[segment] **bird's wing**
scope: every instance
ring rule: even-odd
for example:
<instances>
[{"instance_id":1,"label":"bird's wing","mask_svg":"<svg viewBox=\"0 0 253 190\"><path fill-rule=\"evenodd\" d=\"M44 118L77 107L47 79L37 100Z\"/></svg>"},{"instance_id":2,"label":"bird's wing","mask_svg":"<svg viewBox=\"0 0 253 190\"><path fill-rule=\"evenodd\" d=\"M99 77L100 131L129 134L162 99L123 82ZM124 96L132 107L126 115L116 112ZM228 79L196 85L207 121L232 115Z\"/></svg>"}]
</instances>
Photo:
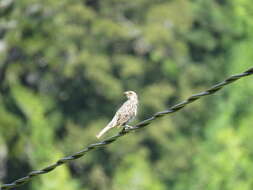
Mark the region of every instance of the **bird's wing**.
<instances>
[{"instance_id":1,"label":"bird's wing","mask_svg":"<svg viewBox=\"0 0 253 190\"><path fill-rule=\"evenodd\" d=\"M121 126L128 122L134 115L132 112L131 106L132 108L132 106L130 101L126 101L117 112L116 115L117 113L117 126Z\"/></svg>"}]
</instances>

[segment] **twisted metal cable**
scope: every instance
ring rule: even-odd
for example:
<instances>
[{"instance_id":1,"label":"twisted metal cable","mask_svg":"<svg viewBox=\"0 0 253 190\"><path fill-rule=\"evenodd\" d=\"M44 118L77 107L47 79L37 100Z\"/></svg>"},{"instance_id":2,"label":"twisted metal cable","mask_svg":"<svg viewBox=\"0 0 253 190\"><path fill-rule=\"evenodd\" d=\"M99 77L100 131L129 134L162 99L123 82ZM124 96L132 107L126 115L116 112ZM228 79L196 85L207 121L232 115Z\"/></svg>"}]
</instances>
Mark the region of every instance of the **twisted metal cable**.
<instances>
[{"instance_id":1,"label":"twisted metal cable","mask_svg":"<svg viewBox=\"0 0 253 190\"><path fill-rule=\"evenodd\" d=\"M57 167L63 164L67 163L71 161L79 158L83 156L88 152L97 148L105 146L115 141L120 137L125 135L138 129L140 129L148 125L154 120L167 114L170 114L175 112L178 111L183 108L187 105L195 101L204 96L213 94L221 89L225 86L239 79L253 74L253 68L251 68L241 74L233 75L229 77L223 81L213 86L207 90L191 96L182 102L173 106L167 110L155 113L153 116L141 122L130 128L126 128L122 129L119 133L98 143L91 144L84 149L69 156L60 159L53 164L46 167L40 170L30 172L28 175L22 178L18 179L13 182L9 184L3 184L0 189L1 190L5 190L20 186L26 183L27 182L31 181L32 178L39 175L47 173L53 170Z\"/></svg>"}]
</instances>

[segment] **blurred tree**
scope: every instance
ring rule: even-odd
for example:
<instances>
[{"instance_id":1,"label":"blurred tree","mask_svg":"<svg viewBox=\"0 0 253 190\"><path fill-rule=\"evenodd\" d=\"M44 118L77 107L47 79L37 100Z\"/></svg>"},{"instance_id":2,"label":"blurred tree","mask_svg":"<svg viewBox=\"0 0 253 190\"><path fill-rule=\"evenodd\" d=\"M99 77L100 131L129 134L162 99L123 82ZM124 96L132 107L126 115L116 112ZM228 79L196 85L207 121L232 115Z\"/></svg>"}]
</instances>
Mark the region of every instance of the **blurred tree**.
<instances>
[{"instance_id":1,"label":"blurred tree","mask_svg":"<svg viewBox=\"0 0 253 190\"><path fill-rule=\"evenodd\" d=\"M123 100L123 90L135 90L140 96L140 106L138 120L146 118L156 111L160 111L194 93L201 91L230 74L242 71L251 66L252 54L252 37L253 31L252 0L217 0L211 1L191 0L138 0L134 1L118 0L86 0L66 1L46 0L42 1L30 0L17 1L11 0L0 0L0 181L9 182L24 175L31 170L40 168L67 154L74 152L95 140L95 134L105 126ZM122 139L108 147L92 153L87 156L44 176L34 180L22 188L35 190L44 189L163 189L250 189L252 185L252 148L251 109L252 85L245 80L215 96L199 101L174 116L164 118L153 123L151 127Z\"/></svg>"}]
</instances>

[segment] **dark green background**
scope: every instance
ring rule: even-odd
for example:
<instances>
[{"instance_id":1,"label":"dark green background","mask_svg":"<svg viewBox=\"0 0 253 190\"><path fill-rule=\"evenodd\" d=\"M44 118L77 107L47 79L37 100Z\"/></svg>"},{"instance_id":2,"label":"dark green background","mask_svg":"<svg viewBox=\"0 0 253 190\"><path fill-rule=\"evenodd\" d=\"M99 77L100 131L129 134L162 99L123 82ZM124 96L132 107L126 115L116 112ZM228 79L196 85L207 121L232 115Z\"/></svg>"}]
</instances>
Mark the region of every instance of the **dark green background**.
<instances>
[{"instance_id":1,"label":"dark green background","mask_svg":"<svg viewBox=\"0 0 253 190\"><path fill-rule=\"evenodd\" d=\"M125 100L123 94L124 90L134 90L139 94L140 104L137 122L148 117L155 112L163 110L183 100L192 94L206 89L230 75L242 72L253 66L253 0L97 0L0 0L0 182L7 183L24 176L30 171L43 168L60 158L75 152L96 141L95 134L107 124L117 109ZM45 175L35 178L31 182L17 189L26 190L142 190L253 190L253 108L252 99L253 93L252 76L234 83L214 96L203 98L181 111L153 122L149 127L121 139L108 147L91 152L84 157L61 167ZM116 129L109 132L108 136L117 133Z\"/></svg>"}]
</instances>

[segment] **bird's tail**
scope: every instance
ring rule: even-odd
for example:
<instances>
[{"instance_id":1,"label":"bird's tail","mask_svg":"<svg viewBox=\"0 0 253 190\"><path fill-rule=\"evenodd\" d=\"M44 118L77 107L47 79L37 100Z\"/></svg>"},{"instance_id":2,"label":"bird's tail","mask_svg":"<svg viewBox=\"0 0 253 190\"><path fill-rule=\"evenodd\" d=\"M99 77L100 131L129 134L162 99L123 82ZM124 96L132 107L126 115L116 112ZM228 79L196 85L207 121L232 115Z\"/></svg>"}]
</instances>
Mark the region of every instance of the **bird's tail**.
<instances>
[{"instance_id":1,"label":"bird's tail","mask_svg":"<svg viewBox=\"0 0 253 190\"><path fill-rule=\"evenodd\" d=\"M115 116L110 123L97 134L96 136L98 139L109 130L114 127L116 126L117 119Z\"/></svg>"}]
</instances>

